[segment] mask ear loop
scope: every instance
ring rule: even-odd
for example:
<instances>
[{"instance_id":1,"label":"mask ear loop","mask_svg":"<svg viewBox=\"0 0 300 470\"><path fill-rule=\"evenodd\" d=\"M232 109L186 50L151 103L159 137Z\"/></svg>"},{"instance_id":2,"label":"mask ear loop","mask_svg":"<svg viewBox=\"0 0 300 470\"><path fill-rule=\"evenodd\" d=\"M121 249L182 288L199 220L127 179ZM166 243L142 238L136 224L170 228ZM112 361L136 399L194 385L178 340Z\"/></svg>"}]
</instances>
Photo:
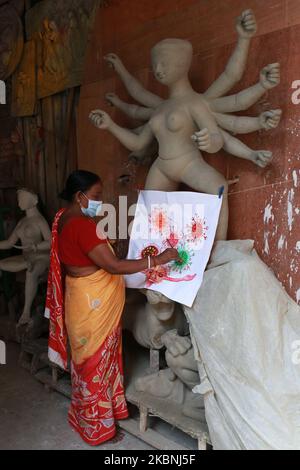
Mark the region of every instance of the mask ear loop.
<instances>
[{"instance_id":1,"label":"mask ear loop","mask_svg":"<svg viewBox=\"0 0 300 470\"><path fill-rule=\"evenodd\" d=\"M81 193L83 195L84 195L85 198L89 201L88 197L86 195L82 190Z\"/></svg>"},{"instance_id":2,"label":"mask ear loop","mask_svg":"<svg viewBox=\"0 0 300 470\"><path fill-rule=\"evenodd\" d=\"M87 200L88 201L90 200L88 198L83 191L80 191L83 196L84 194L84 196ZM82 206L82 205L79 201L80 208L84 208L84 206Z\"/></svg>"},{"instance_id":3,"label":"mask ear loop","mask_svg":"<svg viewBox=\"0 0 300 470\"><path fill-rule=\"evenodd\" d=\"M99 203L98 209L97 207L96 217L100 217L100 214L97 212L101 212L103 207L103 201L98 201Z\"/></svg>"}]
</instances>

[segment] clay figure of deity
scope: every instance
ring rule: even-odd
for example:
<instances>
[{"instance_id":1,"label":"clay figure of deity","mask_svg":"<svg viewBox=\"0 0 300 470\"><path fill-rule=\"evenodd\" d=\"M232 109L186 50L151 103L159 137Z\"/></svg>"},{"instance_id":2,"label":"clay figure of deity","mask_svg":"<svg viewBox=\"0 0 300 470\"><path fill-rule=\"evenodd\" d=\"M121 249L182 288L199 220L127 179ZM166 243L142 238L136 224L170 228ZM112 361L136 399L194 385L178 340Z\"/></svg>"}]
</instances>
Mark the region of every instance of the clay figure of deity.
<instances>
[{"instance_id":1,"label":"clay figure of deity","mask_svg":"<svg viewBox=\"0 0 300 470\"><path fill-rule=\"evenodd\" d=\"M270 110L257 117L234 116L230 113L246 110L258 101L266 92L280 83L280 64L270 64L263 68L257 84L234 95L225 96L242 77L245 70L250 41L257 29L255 17L251 10L246 10L237 20L238 43L223 73L204 93L200 94L193 90L188 76L193 56L193 50L190 42L180 39L165 39L154 46L151 52L153 72L157 80L169 88L169 97L165 100L145 89L127 70L117 55L108 53L105 60L116 70L130 95L143 106L127 105L119 101L123 110L133 117L147 121L138 133L118 126L105 111L97 109L90 113L90 120L97 128L108 130L127 148L133 152L139 152L148 147L155 138L158 143L158 156L152 165L147 177L145 189L152 190L173 191L178 189L180 183L184 183L195 191L211 194L218 194L221 187L224 187L222 207L216 236L216 240L223 240L227 238L228 218L228 183L224 177L203 159L202 152L216 153L223 148L228 152L238 157L250 160L262 168L271 162L272 152L265 150L252 150L231 134L253 132L262 128L271 129L279 125L281 110Z\"/></svg>"},{"instance_id":2,"label":"clay figure of deity","mask_svg":"<svg viewBox=\"0 0 300 470\"><path fill-rule=\"evenodd\" d=\"M215 153L222 149L237 157L246 159L263 168L271 162L272 152L268 150L253 150L238 139L235 135L276 128L280 122L281 110L267 110L256 117L236 116L236 112L245 111L258 101L266 92L280 84L280 64L269 64L261 70L258 83L234 95L226 96L241 79L245 70L251 38L255 35L257 28L255 17L251 10L245 10L237 20L238 43L224 71L204 93L200 94L193 90L188 76L193 56L192 44L182 39L167 39L156 44L152 50L152 65L155 78L169 89L168 99L163 99L147 90L129 72L116 54L109 54L104 58L117 72L129 94L139 105L126 103L113 93L107 93L106 100L133 119L141 121L143 125L131 130L120 127L101 108L90 112L90 120L97 128L108 130L138 159L143 159L155 151L154 141L159 149L146 179L145 190L176 191L182 182L194 190L210 194L219 194L220 187L224 187L222 207L216 236L216 240L225 240L227 236L228 218L228 181L204 160L202 152ZM167 368L153 374L138 378L135 384L136 390L177 404L185 415L198 420L203 419L203 399L192 390L199 382L199 375L190 336L178 330L176 325L162 330L158 321L145 323L143 319L154 308L147 296L147 306L131 307L136 316L130 327L138 342L147 347L158 347L153 342L157 331L159 335L159 347L165 347ZM163 310L171 311L172 300L168 305L163 298ZM157 321L156 310L153 317Z\"/></svg>"},{"instance_id":3,"label":"clay figure of deity","mask_svg":"<svg viewBox=\"0 0 300 470\"><path fill-rule=\"evenodd\" d=\"M181 306L177 304L160 293L147 289L142 289L140 293L133 290L127 296L123 319L123 328L132 332L135 339L141 346L151 349L161 349L164 345L161 338L167 331L175 329L181 335L188 334L188 327L186 319Z\"/></svg>"},{"instance_id":4,"label":"clay figure of deity","mask_svg":"<svg viewBox=\"0 0 300 470\"><path fill-rule=\"evenodd\" d=\"M51 238L51 233L48 224L37 208L38 196L27 189L22 189L17 192L18 198L18 202L20 209L26 212L26 216L21 219L8 239L4 241L0 241L0 250L6 250L14 247L22 250L22 254L4 259L0 261L0 270L11 272L18 272L26 270L25 295L25 302L22 315L19 321L19 325L27 324L30 320L32 303L36 295L40 278L46 273L49 265L49 258ZM19 239L21 242L21 246L16 245Z\"/></svg>"},{"instance_id":5,"label":"clay figure of deity","mask_svg":"<svg viewBox=\"0 0 300 470\"><path fill-rule=\"evenodd\" d=\"M160 341L166 349L165 356L167 367L158 372L140 377L136 380L135 385L136 390L177 404L181 408L182 414L195 420L201 421L205 421L203 396L193 393L193 389L199 384L199 376L198 367L194 355L193 347L190 337L180 335L178 331L171 329L160 336Z\"/></svg>"},{"instance_id":6,"label":"clay figure of deity","mask_svg":"<svg viewBox=\"0 0 300 470\"><path fill-rule=\"evenodd\" d=\"M52 75L55 81L59 81L65 75L64 52L64 48L62 42L61 34L56 24L53 20L51 21L46 17L43 22L43 31L39 33L40 40L42 41L42 63L39 69L39 77L41 80L44 74L48 74Z\"/></svg>"}]
</instances>

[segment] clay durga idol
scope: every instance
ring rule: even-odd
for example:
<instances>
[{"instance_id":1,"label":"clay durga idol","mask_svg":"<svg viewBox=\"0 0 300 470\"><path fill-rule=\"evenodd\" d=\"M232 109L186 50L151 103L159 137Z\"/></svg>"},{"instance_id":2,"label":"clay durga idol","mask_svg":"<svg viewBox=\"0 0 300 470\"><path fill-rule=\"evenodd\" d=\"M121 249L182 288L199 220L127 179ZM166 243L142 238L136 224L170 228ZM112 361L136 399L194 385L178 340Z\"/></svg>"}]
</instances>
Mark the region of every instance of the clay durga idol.
<instances>
[{"instance_id":1,"label":"clay durga idol","mask_svg":"<svg viewBox=\"0 0 300 470\"><path fill-rule=\"evenodd\" d=\"M237 20L238 43L222 75L202 94L196 92L192 87L188 76L193 56L193 49L190 42L180 39L165 39L154 46L151 52L153 72L157 80L169 88L169 98L165 100L145 89L127 70L117 55L109 53L105 59L116 70L130 95L143 106L125 104L113 94L108 94L107 99L131 116L145 121L144 126L137 132L118 126L105 111L97 109L90 113L90 120L97 128L111 132L125 147L134 152L140 152L151 144L155 138L158 143L158 155L151 167L146 180L145 189L151 190L172 191L177 190L180 183L184 183L195 191L211 194L218 194L220 187L224 186L224 195L217 233L216 240L225 240L227 236L228 220L228 184L225 177L203 160L202 152L216 153L223 148L229 153L238 157L249 160L261 167L268 165L272 158L272 152L265 150L252 150L231 134L254 132L260 129L273 129L278 125L281 115L281 110L270 110L257 117L246 117L227 114L246 110L254 104L269 90L277 86L280 81L280 64L270 64L263 68L257 84L231 96L225 96L240 80L245 70L250 40L257 30L255 16L251 10L246 10Z\"/></svg>"},{"instance_id":2,"label":"clay durga idol","mask_svg":"<svg viewBox=\"0 0 300 470\"><path fill-rule=\"evenodd\" d=\"M203 157L203 152L213 154L223 149L230 154L252 162L263 169L272 161L272 151L265 149L251 149L235 136L261 130L270 130L277 127L281 118L281 109L270 109L255 117L240 116L233 113L245 111L257 102L268 91L280 84L280 67L278 63L269 64L262 69L256 84L233 95L227 95L241 79L245 71L250 42L257 29L255 16L251 10L245 10L237 20L238 43L223 72L204 93L198 93L191 86L189 75L193 54L192 46L188 41L180 39L165 39L154 46L151 52L152 66L155 78L169 89L169 97L165 100L145 89L130 73L116 54L109 54L104 58L115 70L124 84L129 94L139 105L123 102L115 93L107 93L106 100L133 119L142 121L143 125L131 130L118 126L105 111L98 109L91 112L89 117L93 125L102 130L108 130L138 159L142 160L156 148L157 154L146 179L145 190L176 191L182 182L195 191L211 194L219 194L220 187L224 186L224 197L215 241L226 240L228 224L228 184L225 177L207 163ZM137 378L135 385L136 390L177 404L184 415L201 421L203 417L203 398L192 391L199 381L198 366L195 359L191 338L175 326L181 316L172 304L152 293L152 300L147 299L148 305L136 306L130 328L140 345L153 348L153 338L159 338L159 347L164 347L167 367L153 374ZM155 302L168 312L169 326L161 321L155 306ZM151 320L146 323L143 319L151 311Z\"/></svg>"}]
</instances>

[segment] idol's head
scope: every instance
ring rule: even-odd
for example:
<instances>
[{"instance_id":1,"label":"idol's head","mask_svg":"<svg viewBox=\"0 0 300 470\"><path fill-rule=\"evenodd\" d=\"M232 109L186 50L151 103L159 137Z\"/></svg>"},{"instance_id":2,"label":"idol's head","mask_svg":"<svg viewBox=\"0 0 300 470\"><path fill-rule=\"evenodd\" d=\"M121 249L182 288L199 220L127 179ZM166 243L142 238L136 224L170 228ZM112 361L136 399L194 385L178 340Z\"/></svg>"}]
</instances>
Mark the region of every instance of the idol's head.
<instances>
[{"instance_id":1,"label":"idol's head","mask_svg":"<svg viewBox=\"0 0 300 470\"><path fill-rule=\"evenodd\" d=\"M187 76L191 65L193 54L193 49L191 43L185 40L179 39L164 39L154 46L151 52L153 72L157 80L164 85L169 86L177 82L182 78Z\"/></svg>"},{"instance_id":2,"label":"idol's head","mask_svg":"<svg viewBox=\"0 0 300 470\"><path fill-rule=\"evenodd\" d=\"M18 204L21 210L24 211L31 209L37 205L38 203L38 196L32 191L26 188L22 188L17 191L17 194Z\"/></svg>"}]
</instances>

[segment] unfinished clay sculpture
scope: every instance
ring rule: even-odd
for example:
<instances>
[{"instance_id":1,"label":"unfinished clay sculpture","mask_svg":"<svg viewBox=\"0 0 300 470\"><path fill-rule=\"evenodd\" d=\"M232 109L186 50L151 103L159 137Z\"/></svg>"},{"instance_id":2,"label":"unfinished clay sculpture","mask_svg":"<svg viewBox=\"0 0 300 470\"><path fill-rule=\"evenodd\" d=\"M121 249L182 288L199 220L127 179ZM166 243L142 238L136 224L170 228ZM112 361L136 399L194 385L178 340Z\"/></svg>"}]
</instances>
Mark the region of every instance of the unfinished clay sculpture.
<instances>
[{"instance_id":1,"label":"unfinished clay sculpture","mask_svg":"<svg viewBox=\"0 0 300 470\"><path fill-rule=\"evenodd\" d=\"M252 10L247 10L237 19L238 44L223 73L202 95L194 91L188 77L193 55L192 45L187 41L180 39L166 39L156 44L152 50L152 65L155 76L158 81L169 88L169 97L166 101L145 89L127 70L117 55L109 53L105 59L116 70L130 95L145 107L130 106L108 96L109 101L133 117L148 121L138 133L118 126L105 111L97 109L90 113L90 121L100 129L107 129L124 145L131 151L140 152L152 143L154 137L158 141L159 153L148 174L145 189L168 191L176 190L181 182L198 191L211 194L218 194L220 187L224 186L224 198L216 237L217 241L226 239L228 222L227 181L222 175L204 161L201 152L216 153L222 148L234 155L252 161L262 168L271 161L272 153L266 150L252 150L230 134L252 132L261 128L270 129L277 126L281 115L280 110L272 110L262 114L259 118L234 116L228 113L246 110L259 100L266 92L279 84L280 80L279 64L270 64L263 68L257 84L233 96L225 96L241 78L245 69L250 40L256 31L256 21Z\"/></svg>"},{"instance_id":2,"label":"unfinished clay sculpture","mask_svg":"<svg viewBox=\"0 0 300 470\"><path fill-rule=\"evenodd\" d=\"M18 202L20 209L26 212L26 216L20 220L13 232L7 240L0 242L0 250L6 250L14 247L22 250L22 254L4 259L0 261L0 270L11 272L18 272L26 270L25 295L25 302L22 315L19 321L19 325L28 323L30 319L31 307L36 294L40 277L45 273L49 265L49 257L51 238L51 233L48 224L37 208L38 199L37 195L27 189L22 189L17 192L18 198ZM21 242L21 246L16 245L19 239Z\"/></svg>"},{"instance_id":3,"label":"unfinished clay sculpture","mask_svg":"<svg viewBox=\"0 0 300 470\"><path fill-rule=\"evenodd\" d=\"M176 403L181 406L183 415L187 416L193 419L204 421L204 404L202 395L192 393L193 388L199 384L199 380L198 367L194 357L194 353L191 341L189 336L180 336L176 330L170 330L160 337L162 342L166 348L166 352L165 356L168 367L156 373L144 376L138 379L135 384L136 391L144 392L158 398L163 398L171 402Z\"/></svg>"},{"instance_id":4,"label":"unfinished clay sculpture","mask_svg":"<svg viewBox=\"0 0 300 470\"><path fill-rule=\"evenodd\" d=\"M135 291L131 291L131 300L127 299L127 303L123 318L123 328L131 331L136 341L142 346L151 349L161 349L164 345L161 337L167 332L174 329L178 330L180 334L187 334L188 330L188 326L181 306L166 297L161 293L146 289L142 289L143 295L139 295Z\"/></svg>"},{"instance_id":5,"label":"unfinished clay sculpture","mask_svg":"<svg viewBox=\"0 0 300 470\"><path fill-rule=\"evenodd\" d=\"M226 96L229 92L241 79L245 70L250 42L257 29L255 17L251 10L246 10L237 20L238 43L224 71L203 94L196 93L192 87L188 76L193 56L192 46L188 41L180 39L166 39L156 44L152 50L152 64L155 77L159 82L169 88L169 98L165 100L145 89L129 72L116 54L109 54L104 58L115 70L124 84L130 96L136 100L140 105L126 103L113 93L106 94L106 100L132 118L144 122L144 125L134 130L128 130L117 125L106 112L98 108L90 113L90 120L97 128L109 130L125 147L132 151L135 158L142 159L147 155L153 153L153 141L157 142L158 154L147 176L145 190L176 191L182 182L194 190L210 194L218 194L220 187L224 186L224 197L216 236L216 240L226 240L228 223L228 184L225 177L203 160L202 152L215 153L222 149L235 156L249 160L262 168L268 165L272 158L272 152L268 150L252 150L232 135L254 132L260 129L274 129L280 123L281 111L277 109L264 112L257 117L247 117L230 114L245 111L258 101L267 91L277 86L280 81L280 64L269 64L261 70L258 83L234 95ZM198 369L190 336L183 336L174 327L160 335L160 341L166 349L167 368L156 373L138 379L135 384L136 389L154 397L178 404L181 408L184 415L197 419L203 417L203 398L191 392L199 382ZM146 331L149 338L153 337L153 332ZM144 308L145 312L149 307L148 303ZM142 329L147 329L140 323Z\"/></svg>"}]
</instances>

